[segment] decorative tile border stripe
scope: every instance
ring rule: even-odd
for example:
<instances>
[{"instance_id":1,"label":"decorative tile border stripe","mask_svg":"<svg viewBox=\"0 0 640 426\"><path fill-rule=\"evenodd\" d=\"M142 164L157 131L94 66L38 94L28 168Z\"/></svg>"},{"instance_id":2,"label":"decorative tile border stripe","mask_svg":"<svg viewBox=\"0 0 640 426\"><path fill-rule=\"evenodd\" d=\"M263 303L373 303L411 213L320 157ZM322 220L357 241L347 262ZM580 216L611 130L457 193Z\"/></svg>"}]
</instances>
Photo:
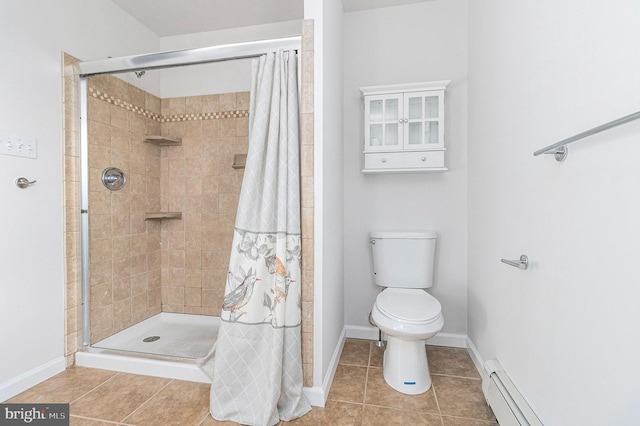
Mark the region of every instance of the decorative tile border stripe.
<instances>
[{"instance_id":1,"label":"decorative tile border stripe","mask_svg":"<svg viewBox=\"0 0 640 426\"><path fill-rule=\"evenodd\" d=\"M147 110L142 107L134 105L128 102L126 102L107 94L93 88L89 87L88 91L89 95L106 102L123 108L129 111L132 111L138 114L152 119L156 121L161 121L162 118L160 114L157 114Z\"/></svg>"},{"instance_id":2,"label":"decorative tile border stripe","mask_svg":"<svg viewBox=\"0 0 640 426\"><path fill-rule=\"evenodd\" d=\"M142 107L126 102L107 94L93 88L89 87L88 91L89 95L106 102L160 122L178 122L204 120L232 118L240 118L249 117L249 110L240 110L202 113L196 114L184 114L164 116L147 110Z\"/></svg>"},{"instance_id":3,"label":"decorative tile border stripe","mask_svg":"<svg viewBox=\"0 0 640 426\"><path fill-rule=\"evenodd\" d=\"M236 110L232 111L225 111L213 113L209 112L208 113L192 114L182 114L178 115L162 116L161 122L178 122L185 121L206 120L213 119L236 118L241 118L250 116L248 110Z\"/></svg>"}]
</instances>

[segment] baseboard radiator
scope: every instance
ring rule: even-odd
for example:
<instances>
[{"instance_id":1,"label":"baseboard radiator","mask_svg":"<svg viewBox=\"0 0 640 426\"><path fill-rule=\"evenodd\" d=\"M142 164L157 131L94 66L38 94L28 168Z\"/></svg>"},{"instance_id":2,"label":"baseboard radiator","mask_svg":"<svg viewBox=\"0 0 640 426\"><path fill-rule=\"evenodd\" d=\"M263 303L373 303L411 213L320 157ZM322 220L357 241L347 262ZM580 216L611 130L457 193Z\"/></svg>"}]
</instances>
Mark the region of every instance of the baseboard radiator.
<instances>
[{"instance_id":1,"label":"baseboard radiator","mask_svg":"<svg viewBox=\"0 0 640 426\"><path fill-rule=\"evenodd\" d=\"M489 360L484 363L485 373L482 387L487 402L492 409L500 426L543 426L538 418L512 382L500 364L497 360Z\"/></svg>"}]
</instances>

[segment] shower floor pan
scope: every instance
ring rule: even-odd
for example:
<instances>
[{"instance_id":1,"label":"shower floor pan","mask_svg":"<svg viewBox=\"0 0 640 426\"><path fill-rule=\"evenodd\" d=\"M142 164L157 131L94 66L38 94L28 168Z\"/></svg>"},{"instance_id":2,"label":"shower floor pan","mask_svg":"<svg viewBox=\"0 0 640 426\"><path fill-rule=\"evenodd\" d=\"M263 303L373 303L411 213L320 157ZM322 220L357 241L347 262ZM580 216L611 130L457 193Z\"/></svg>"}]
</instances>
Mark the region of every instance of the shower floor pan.
<instances>
[{"instance_id":1,"label":"shower floor pan","mask_svg":"<svg viewBox=\"0 0 640 426\"><path fill-rule=\"evenodd\" d=\"M200 370L195 363L196 359L207 354L216 340L220 321L219 317L169 313L161 313L96 343L76 354L76 365L86 367L184 380L208 383L209 379Z\"/></svg>"}]
</instances>

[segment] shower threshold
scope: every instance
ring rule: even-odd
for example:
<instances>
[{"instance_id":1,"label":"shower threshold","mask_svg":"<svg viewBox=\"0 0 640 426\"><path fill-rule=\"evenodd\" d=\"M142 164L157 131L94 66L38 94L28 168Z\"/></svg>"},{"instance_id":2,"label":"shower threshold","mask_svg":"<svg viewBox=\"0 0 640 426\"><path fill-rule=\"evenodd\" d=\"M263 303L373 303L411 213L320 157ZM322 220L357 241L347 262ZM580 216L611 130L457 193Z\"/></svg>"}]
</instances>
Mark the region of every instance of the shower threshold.
<instances>
[{"instance_id":1,"label":"shower threshold","mask_svg":"<svg viewBox=\"0 0 640 426\"><path fill-rule=\"evenodd\" d=\"M210 379L196 366L196 359L207 354L217 338L220 317L169 313L161 313L96 343L76 353L76 365L86 367L199 382L208 383Z\"/></svg>"}]
</instances>

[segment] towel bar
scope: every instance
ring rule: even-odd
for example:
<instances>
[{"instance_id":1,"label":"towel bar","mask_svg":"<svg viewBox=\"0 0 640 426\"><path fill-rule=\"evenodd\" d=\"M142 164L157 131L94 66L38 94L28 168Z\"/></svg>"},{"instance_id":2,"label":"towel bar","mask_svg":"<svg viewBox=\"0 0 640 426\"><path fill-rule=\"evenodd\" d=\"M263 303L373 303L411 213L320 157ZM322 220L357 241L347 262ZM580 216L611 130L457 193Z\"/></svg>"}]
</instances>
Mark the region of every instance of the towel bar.
<instances>
[{"instance_id":1,"label":"towel bar","mask_svg":"<svg viewBox=\"0 0 640 426\"><path fill-rule=\"evenodd\" d=\"M566 146L568 144L592 135L640 118L640 111L635 113L634 113L618 119L604 124L583 132L534 152L534 156L537 156L541 154L554 154L557 161L564 161L568 154L568 149Z\"/></svg>"}]
</instances>

